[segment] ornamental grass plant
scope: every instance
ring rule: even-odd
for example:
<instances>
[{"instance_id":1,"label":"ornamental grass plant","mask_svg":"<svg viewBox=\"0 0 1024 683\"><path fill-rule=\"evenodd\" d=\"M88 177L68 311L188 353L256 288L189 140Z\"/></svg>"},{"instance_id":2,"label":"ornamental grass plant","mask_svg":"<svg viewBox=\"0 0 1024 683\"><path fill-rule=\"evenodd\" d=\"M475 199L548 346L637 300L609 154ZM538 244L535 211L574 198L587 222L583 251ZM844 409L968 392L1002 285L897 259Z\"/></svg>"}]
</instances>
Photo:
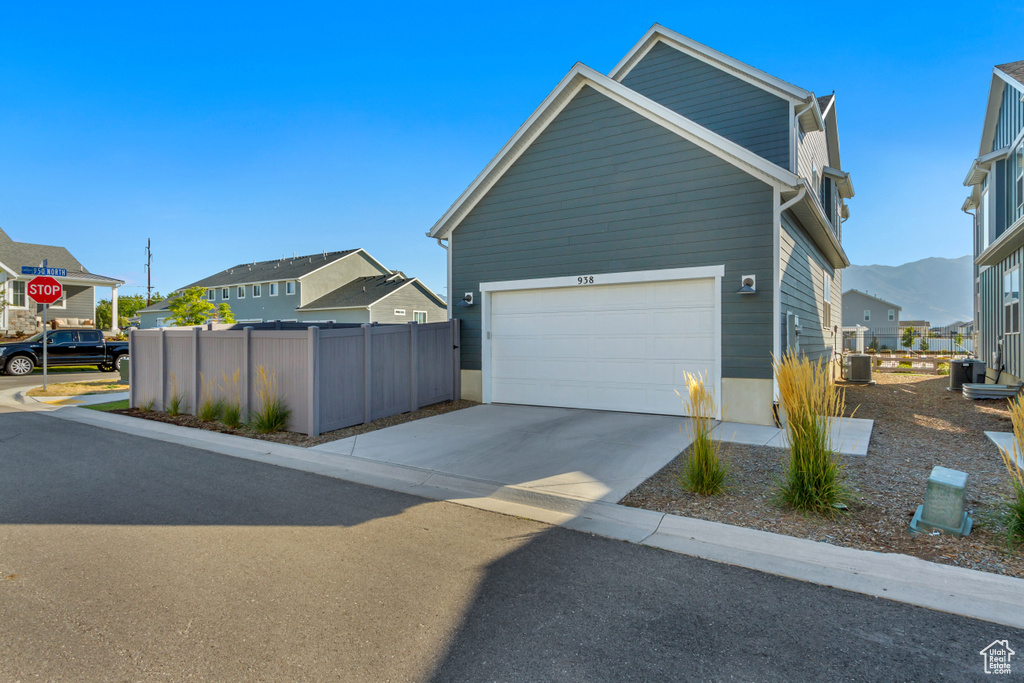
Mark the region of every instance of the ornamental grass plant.
<instances>
[{"instance_id":1,"label":"ornamental grass plant","mask_svg":"<svg viewBox=\"0 0 1024 683\"><path fill-rule=\"evenodd\" d=\"M278 393L276 373L271 374L267 372L265 367L261 365L256 368L256 393L259 404L259 408L252 413L250 424L257 431L265 434L285 430L291 413L284 400Z\"/></svg>"},{"instance_id":2,"label":"ornamental grass plant","mask_svg":"<svg viewBox=\"0 0 1024 683\"><path fill-rule=\"evenodd\" d=\"M1010 497L1006 500L1004 515L1008 540L1012 546L1024 543L1024 472L1018 462L1024 451L1024 398L1019 396L1009 402L1010 415L1014 434L1013 453L1001 448L1001 454L1010 479L1012 491Z\"/></svg>"},{"instance_id":3,"label":"ornamental grass plant","mask_svg":"<svg viewBox=\"0 0 1024 683\"><path fill-rule=\"evenodd\" d=\"M242 417L240 391L240 371L236 369L230 377L226 372L222 373L222 378L226 397L222 403L220 417L220 421L226 426L233 429L239 427L242 423Z\"/></svg>"},{"instance_id":4,"label":"ornamental grass plant","mask_svg":"<svg viewBox=\"0 0 1024 683\"><path fill-rule=\"evenodd\" d=\"M720 457L721 443L710 436L715 425L716 407L714 392L707 384L705 375L686 373L685 378L687 389L686 397L678 392L690 421L688 429L692 440L689 450L689 454L679 478L680 485L687 490L703 495L712 495L724 492L728 466Z\"/></svg>"},{"instance_id":5,"label":"ornamental grass plant","mask_svg":"<svg viewBox=\"0 0 1024 683\"><path fill-rule=\"evenodd\" d=\"M223 410L224 403L222 399L214 398L214 394L217 388L217 382L209 382L203 373L200 373L201 385L201 398L197 413L197 417L203 422L212 422L217 420L220 416Z\"/></svg>"},{"instance_id":6,"label":"ornamental grass plant","mask_svg":"<svg viewBox=\"0 0 1024 683\"><path fill-rule=\"evenodd\" d=\"M797 510L831 516L838 510L844 509L849 493L843 482L843 467L836 459L830 433L830 418L842 416L845 410L845 394L834 382L828 365L789 351L780 358L774 357L773 363L778 383L780 399L785 415L789 454L778 489L779 499Z\"/></svg>"}]
</instances>

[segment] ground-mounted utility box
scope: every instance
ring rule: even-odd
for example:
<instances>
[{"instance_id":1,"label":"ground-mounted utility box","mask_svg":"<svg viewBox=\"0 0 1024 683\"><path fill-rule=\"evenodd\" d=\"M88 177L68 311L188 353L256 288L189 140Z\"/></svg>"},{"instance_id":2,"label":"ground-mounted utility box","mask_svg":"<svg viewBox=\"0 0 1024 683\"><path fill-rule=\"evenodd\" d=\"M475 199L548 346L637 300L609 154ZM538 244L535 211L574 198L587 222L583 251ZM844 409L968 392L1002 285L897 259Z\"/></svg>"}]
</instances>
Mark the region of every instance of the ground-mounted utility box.
<instances>
[{"instance_id":1,"label":"ground-mounted utility box","mask_svg":"<svg viewBox=\"0 0 1024 683\"><path fill-rule=\"evenodd\" d=\"M923 505L919 506L911 523L911 530L915 532L925 532L936 531L955 536L967 536L972 526L972 520L966 511L966 493L967 473L939 466L935 466L929 478Z\"/></svg>"}]
</instances>

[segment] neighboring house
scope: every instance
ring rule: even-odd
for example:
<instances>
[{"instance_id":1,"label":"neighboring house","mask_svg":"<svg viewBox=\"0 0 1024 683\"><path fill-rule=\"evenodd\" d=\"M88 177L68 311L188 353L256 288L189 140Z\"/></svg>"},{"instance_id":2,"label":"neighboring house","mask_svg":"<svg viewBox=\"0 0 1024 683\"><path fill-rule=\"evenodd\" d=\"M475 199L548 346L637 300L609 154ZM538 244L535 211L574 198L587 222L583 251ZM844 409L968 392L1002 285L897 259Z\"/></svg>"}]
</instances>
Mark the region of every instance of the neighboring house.
<instances>
[{"instance_id":1,"label":"neighboring house","mask_svg":"<svg viewBox=\"0 0 1024 683\"><path fill-rule=\"evenodd\" d=\"M930 334L931 330L930 322L925 320L906 320L899 323L899 333L901 337L905 328L912 328L916 336L925 336Z\"/></svg>"},{"instance_id":2,"label":"neighboring house","mask_svg":"<svg viewBox=\"0 0 1024 683\"><path fill-rule=\"evenodd\" d=\"M241 323L275 321L366 323L442 322L448 319L445 301L416 279L388 269L361 248L237 265L181 288L201 287L206 290L206 297L214 306L228 303L236 320ZM168 325L169 302L173 296L139 311L141 328L150 328Z\"/></svg>"},{"instance_id":3,"label":"neighboring house","mask_svg":"<svg viewBox=\"0 0 1024 683\"><path fill-rule=\"evenodd\" d=\"M931 332L945 336L954 336L958 334L968 338L973 332L973 323L970 321L957 321L941 327L932 328Z\"/></svg>"},{"instance_id":4,"label":"neighboring house","mask_svg":"<svg viewBox=\"0 0 1024 683\"><path fill-rule=\"evenodd\" d=\"M41 326L42 306L34 303L27 295L27 283L35 277L20 274L23 266L38 267L45 259L49 267L67 269L67 276L56 278L62 283L64 293L61 300L49 306L48 319L57 319L70 326L93 326L95 321L95 287L111 288L111 300L116 313L118 289L125 281L91 273L64 247L15 242L0 228L0 285L6 305L0 311L0 334L34 334ZM116 315L111 319L116 326Z\"/></svg>"},{"instance_id":5,"label":"neighboring house","mask_svg":"<svg viewBox=\"0 0 1024 683\"><path fill-rule=\"evenodd\" d=\"M842 298L842 323L844 327L859 325L868 328L867 338L870 339L871 335L893 335L900 326L900 317L901 307L891 302L855 289L844 291Z\"/></svg>"},{"instance_id":6,"label":"neighboring house","mask_svg":"<svg viewBox=\"0 0 1024 683\"><path fill-rule=\"evenodd\" d=\"M447 242L449 311L461 321L462 396L483 401L671 414L684 413L676 390L685 392L685 373L704 373L730 420L772 425L775 395L772 359L789 346L817 359L828 359L841 341L841 268L850 265L841 245L842 225L854 187L840 164L835 97L813 94L655 24L607 76L577 63L429 232L431 238Z\"/></svg>"},{"instance_id":7,"label":"neighboring house","mask_svg":"<svg viewBox=\"0 0 1024 683\"><path fill-rule=\"evenodd\" d=\"M990 363L999 358L1006 371L1018 377L1024 376L1024 343L1021 331L1021 268L1024 261L1024 60L995 66L991 80L978 156L972 163L964 183L972 189L962 208L966 211L974 210L975 302L975 329L978 333L977 357Z\"/></svg>"}]
</instances>

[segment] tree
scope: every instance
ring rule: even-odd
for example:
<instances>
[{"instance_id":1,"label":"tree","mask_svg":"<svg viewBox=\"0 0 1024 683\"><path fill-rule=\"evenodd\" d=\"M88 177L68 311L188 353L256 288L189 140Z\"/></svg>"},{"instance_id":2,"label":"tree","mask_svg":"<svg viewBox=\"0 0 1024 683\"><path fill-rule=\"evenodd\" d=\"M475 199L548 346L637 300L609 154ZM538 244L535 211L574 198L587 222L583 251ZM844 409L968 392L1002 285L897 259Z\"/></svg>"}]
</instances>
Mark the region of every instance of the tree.
<instances>
[{"instance_id":1,"label":"tree","mask_svg":"<svg viewBox=\"0 0 1024 683\"><path fill-rule=\"evenodd\" d=\"M201 325L211 318L215 307L206 297L206 289L199 287L192 287L174 295L169 304L170 319L171 325L180 326Z\"/></svg>"},{"instance_id":2,"label":"tree","mask_svg":"<svg viewBox=\"0 0 1024 683\"><path fill-rule=\"evenodd\" d=\"M954 341L957 346L963 348L964 338L962 333L958 332L955 336Z\"/></svg>"},{"instance_id":3,"label":"tree","mask_svg":"<svg viewBox=\"0 0 1024 683\"><path fill-rule=\"evenodd\" d=\"M901 345L908 349L912 349L916 335L913 327L905 327L901 339Z\"/></svg>"},{"instance_id":4,"label":"tree","mask_svg":"<svg viewBox=\"0 0 1024 683\"><path fill-rule=\"evenodd\" d=\"M929 348L928 336L922 336L920 340L920 345L919 347L921 352L928 352Z\"/></svg>"},{"instance_id":5,"label":"tree","mask_svg":"<svg viewBox=\"0 0 1024 683\"><path fill-rule=\"evenodd\" d=\"M225 302L219 304L217 307L217 311L216 316L219 322L227 324L234 324L236 320L231 310L230 305Z\"/></svg>"},{"instance_id":6,"label":"tree","mask_svg":"<svg viewBox=\"0 0 1024 683\"><path fill-rule=\"evenodd\" d=\"M145 295L138 294L119 297L118 304L118 327L125 328L129 326L129 319L133 317L143 308L147 306ZM95 313L97 329L109 329L111 325L111 302L108 298L97 302ZM156 292L151 299L152 304L162 300L163 296Z\"/></svg>"}]
</instances>

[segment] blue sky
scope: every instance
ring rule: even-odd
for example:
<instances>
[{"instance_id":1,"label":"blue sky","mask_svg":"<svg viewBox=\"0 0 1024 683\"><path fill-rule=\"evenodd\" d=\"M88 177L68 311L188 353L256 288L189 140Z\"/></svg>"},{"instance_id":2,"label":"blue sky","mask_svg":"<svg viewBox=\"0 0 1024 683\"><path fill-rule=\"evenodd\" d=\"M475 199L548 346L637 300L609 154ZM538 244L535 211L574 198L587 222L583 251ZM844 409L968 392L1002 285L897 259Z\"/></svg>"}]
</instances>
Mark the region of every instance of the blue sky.
<instances>
[{"instance_id":1,"label":"blue sky","mask_svg":"<svg viewBox=\"0 0 1024 683\"><path fill-rule=\"evenodd\" d=\"M179 3L166 4L20 3L5 7L0 46L0 225L16 240L67 245L90 270L128 280L124 293L142 292L145 239L153 238L154 284L165 292L239 262L359 246L444 293L444 252L424 234L577 60L606 74L655 21L820 95L836 90L844 168L852 173L857 193L843 239L852 263L894 265L930 256L958 257L970 252L969 219L959 210L967 191L960 185L977 149L992 65L1024 58L1024 4L1000 2L968 7L961 3L860 3L834 6L758 3L605 3L415 4L279 3Z\"/></svg>"}]
</instances>

